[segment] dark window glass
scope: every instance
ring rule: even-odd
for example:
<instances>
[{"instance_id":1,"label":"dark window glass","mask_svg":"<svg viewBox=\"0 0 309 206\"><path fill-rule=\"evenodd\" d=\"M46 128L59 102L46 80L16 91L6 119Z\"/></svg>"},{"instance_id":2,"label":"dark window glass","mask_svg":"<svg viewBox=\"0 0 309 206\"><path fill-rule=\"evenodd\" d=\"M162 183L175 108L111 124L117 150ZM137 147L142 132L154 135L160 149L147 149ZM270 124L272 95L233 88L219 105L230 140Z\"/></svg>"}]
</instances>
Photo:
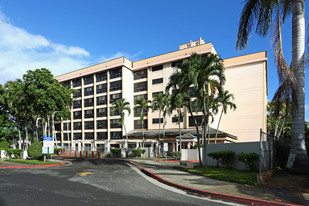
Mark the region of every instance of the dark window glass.
<instances>
[{"instance_id":1,"label":"dark window glass","mask_svg":"<svg viewBox=\"0 0 309 206\"><path fill-rule=\"evenodd\" d=\"M157 79L153 79L152 82L153 85L163 83L163 78L159 78Z\"/></svg>"},{"instance_id":2,"label":"dark window glass","mask_svg":"<svg viewBox=\"0 0 309 206\"><path fill-rule=\"evenodd\" d=\"M198 126L200 126L202 121L203 116L201 115L197 115L199 116L194 116L196 119ZM190 127L195 126L195 124L194 120L192 116L189 116L189 125Z\"/></svg>"},{"instance_id":3,"label":"dark window glass","mask_svg":"<svg viewBox=\"0 0 309 206\"><path fill-rule=\"evenodd\" d=\"M111 135L111 139L122 139L122 132L111 132L110 135Z\"/></svg>"},{"instance_id":4,"label":"dark window glass","mask_svg":"<svg viewBox=\"0 0 309 206\"><path fill-rule=\"evenodd\" d=\"M85 110L84 113L84 118L93 118L94 116L94 110Z\"/></svg>"},{"instance_id":5,"label":"dark window glass","mask_svg":"<svg viewBox=\"0 0 309 206\"><path fill-rule=\"evenodd\" d=\"M71 133L63 133L63 139L64 141L71 140Z\"/></svg>"},{"instance_id":6,"label":"dark window glass","mask_svg":"<svg viewBox=\"0 0 309 206\"><path fill-rule=\"evenodd\" d=\"M81 100L74 100L73 103L73 108L81 108Z\"/></svg>"},{"instance_id":7,"label":"dark window glass","mask_svg":"<svg viewBox=\"0 0 309 206\"><path fill-rule=\"evenodd\" d=\"M161 123L159 122L163 123L163 118L154 118L153 120L152 118L152 123L154 124Z\"/></svg>"},{"instance_id":8,"label":"dark window glass","mask_svg":"<svg viewBox=\"0 0 309 206\"><path fill-rule=\"evenodd\" d=\"M97 97L97 105L103 105L107 104L107 96L99 96L101 97Z\"/></svg>"},{"instance_id":9,"label":"dark window glass","mask_svg":"<svg viewBox=\"0 0 309 206\"><path fill-rule=\"evenodd\" d=\"M117 78L122 76L122 68L120 68L116 69L110 70L110 79Z\"/></svg>"},{"instance_id":10,"label":"dark window glass","mask_svg":"<svg viewBox=\"0 0 309 206\"><path fill-rule=\"evenodd\" d=\"M106 117L107 115L107 108L99 108L101 109L97 109L97 117Z\"/></svg>"},{"instance_id":11,"label":"dark window glass","mask_svg":"<svg viewBox=\"0 0 309 206\"><path fill-rule=\"evenodd\" d=\"M94 129L94 122L92 121L85 121L84 124L84 129Z\"/></svg>"},{"instance_id":12,"label":"dark window glass","mask_svg":"<svg viewBox=\"0 0 309 206\"><path fill-rule=\"evenodd\" d=\"M107 72L104 72L96 74L96 82L104 81L107 80Z\"/></svg>"},{"instance_id":13,"label":"dark window glass","mask_svg":"<svg viewBox=\"0 0 309 206\"><path fill-rule=\"evenodd\" d=\"M56 133L55 136L56 134L57 141L61 141L61 133ZM66 140L64 136L63 140ZM64 135L65 137L65 132Z\"/></svg>"},{"instance_id":14,"label":"dark window glass","mask_svg":"<svg viewBox=\"0 0 309 206\"><path fill-rule=\"evenodd\" d=\"M74 133L73 135L73 139L76 140L81 140L82 138L82 133Z\"/></svg>"},{"instance_id":15,"label":"dark window glass","mask_svg":"<svg viewBox=\"0 0 309 206\"><path fill-rule=\"evenodd\" d=\"M88 98L90 99L85 99L84 102L84 107L89 107L94 105L93 98Z\"/></svg>"},{"instance_id":16,"label":"dark window glass","mask_svg":"<svg viewBox=\"0 0 309 206\"><path fill-rule=\"evenodd\" d=\"M113 107L111 107L110 110L110 116L116 116L120 115L118 110L115 110L114 113L112 113L113 109Z\"/></svg>"},{"instance_id":17,"label":"dark window glass","mask_svg":"<svg viewBox=\"0 0 309 206\"><path fill-rule=\"evenodd\" d=\"M134 110L134 117L140 117L141 113L141 108L136 108L138 109ZM147 110L145 113L144 111L144 115L147 116L148 114Z\"/></svg>"},{"instance_id":18,"label":"dark window glass","mask_svg":"<svg viewBox=\"0 0 309 206\"><path fill-rule=\"evenodd\" d=\"M76 93L73 93L73 98L77 98L81 97L81 89L76 90Z\"/></svg>"},{"instance_id":19,"label":"dark window glass","mask_svg":"<svg viewBox=\"0 0 309 206\"><path fill-rule=\"evenodd\" d=\"M144 94L140 95L135 95L134 97L134 101L137 99L143 98L147 100L148 96L147 98L147 94Z\"/></svg>"},{"instance_id":20,"label":"dark window glass","mask_svg":"<svg viewBox=\"0 0 309 206\"><path fill-rule=\"evenodd\" d=\"M152 93L152 97L154 97L156 95L161 94L159 93L163 94L163 91L159 91L161 92L154 92Z\"/></svg>"},{"instance_id":21,"label":"dark window glass","mask_svg":"<svg viewBox=\"0 0 309 206\"><path fill-rule=\"evenodd\" d=\"M84 85L92 84L94 81L93 75L89 75L91 76L84 77Z\"/></svg>"},{"instance_id":22,"label":"dark window glass","mask_svg":"<svg viewBox=\"0 0 309 206\"><path fill-rule=\"evenodd\" d=\"M97 85L96 88L96 93L98 94L107 92L107 84L99 84L101 85Z\"/></svg>"},{"instance_id":23,"label":"dark window glass","mask_svg":"<svg viewBox=\"0 0 309 206\"><path fill-rule=\"evenodd\" d=\"M70 81L67 81L60 83L65 87L69 89L71 88L71 82Z\"/></svg>"},{"instance_id":24,"label":"dark window glass","mask_svg":"<svg viewBox=\"0 0 309 206\"><path fill-rule=\"evenodd\" d=\"M92 132L85 132L85 140L94 140L94 133Z\"/></svg>"},{"instance_id":25,"label":"dark window glass","mask_svg":"<svg viewBox=\"0 0 309 206\"><path fill-rule=\"evenodd\" d=\"M81 79L74 79L73 82L73 87L77 87L81 86Z\"/></svg>"},{"instance_id":26,"label":"dark window glass","mask_svg":"<svg viewBox=\"0 0 309 206\"><path fill-rule=\"evenodd\" d=\"M142 70L136 71L134 73L134 80L142 79L143 78L147 78L147 69Z\"/></svg>"},{"instance_id":27,"label":"dark window glass","mask_svg":"<svg viewBox=\"0 0 309 206\"><path fill-rule=\"evenodd\" d=\"M190 87L189 90L189 94L190 98L192 98L196 96L194 91L192 87Z\"/></svg>"},{"instance_id":28,"label":"dark window glass","mask_svg":"<svg viewBox=\"0 0 309 206\"><path fill-rule=\"evenodd\" d=\"M141 120L134 120L134 129L142 129L142 125L140 121ZM148 129L148 122L145 118L145 120L143 120L143 127L144 129Z\"/></svg>"},{"instance_id":29,"label":"dark window glass","mask_svg":"<svg viewBox=\"0 0 309 206\"><path fill-rule=\"evenodd\" d=\"M97 132L97 140L103 140L107 139L107 132Z\"/></svg>"},{"instance_id":30,"label":"dark window glass","mask_svg":"<svg viewBox=\"0 0 309 206\"><path fill-rule=\"evenodd\" d=\"M82 115L81 111L77 111L73 112L73 119L81 119Z\"/></svg>"},{"instance_id":31,"label":"dark window glass","mask_svg":"<svg viewBox=\"0 0 309 206\"><path fill-rule=\"evenodd\" d=\"M63 129L64 131L71 130L71 123L63 123Z\"/></svg>"},{"instance_id":32,"label":"dark window glass","mask_svg":"<svg viewBox=\"0 0 309 206\"><path fill-rule=\"evenodd\" d=\"M111 82L110 85L110 91L115 91L123 89L122 88L122 82L120 79L119 81Z\"/></svg>"},{"instance_id":33,"label":"dark window glass","mask_svg":"<svg viewBox=\"0 0 309 206\"><path fill-rule=\"evenodd\" d=\"M55 131L61 131L61 125L62 124L59 123L55 124Z\"/></svg>"},{"instance_id":34,"label":"dark window glass","mask_svg":"<svg viewBox=\"0 0 309 206\"><path fill-rule=\"evenodd\" d=\"M147 91L147 81L144 82L134 83L134 92Z\"/></svg>"},{"instance_id":35,"label":"dark window glass","mask_svg":"<svg viewBox=\"0 0 309 206\"><path fill-rule=\"evenodd\" d=\"M107 120L97 120L97 129L107 129Z\"/></svg>"},{"instance_id":36,"label":"dark window glass","mask_svg":"<svg viewBox=\"0 0 309 206\"><path fill-rule=\"evenodd\" d=\"M179 61L172 62L172 67L177 67L178 63L179 64L184 62L181 60Z\"/></svg>"},{"instance_id":37,"label":"dark window glass","mask_svg":"<svg viewBox=\"0 0 309 206\"><path fill-rule=\"evenodd\" d=\"M163 65L157 65L159 66L152 67L152 72L159 71L159 70L163 70Z\"/></svg>"},{"instance_id":38,"label":"dark window glass","mask_svg":"<svg viewBox=\"0 0 309 206\"><path fill-rule=\"evenodd\" d=\"M81 130L82 128L82 123L80 122L74 122L73 125L73 129L76 130Z\"/></svg>"},{"instance_id":39,"label":"dark window glass","mask_svg":"<svg viewBox=\"0 0 309 206\"><path fill-rule=\"evenodd\" d=\"M116 101L117 101L117 100L122 98L122 94L120 93L116 93L118 94L114 94L110 95L110 103L112 103Z\"/></svg>"},{"instance_id":40,"label":"dark window glass","mask_svg":"<svg viewBox=\"0 0 309 206\"><path fill-rule=\"evenodd\" d=\"M93 86L85 88L84 89L84 96L94 95L92 94L94 94L94 90Z\"/></svg>"},{"instance_id":41,"label":"dark window glass","mask_svg":"<svg viewBox=\"0 0 309 206\"><path fill-rule=\"evenodd\" d=\"M123 128L121 127L123 126L119 125L120 119L111 119L110 122L110 128Z\"/></svg>"},{"instance_id":42,"label":"dark window glass","mask_svg":"<svg viewBox=\"0 0 309 206\"><path fill-rule=\"evenodd\" d=\"M172 117L172 122L178 122L178 117ZM183 117L182 118L181 116L180 121L183 122Z\"/></svg>"}]
</instances>

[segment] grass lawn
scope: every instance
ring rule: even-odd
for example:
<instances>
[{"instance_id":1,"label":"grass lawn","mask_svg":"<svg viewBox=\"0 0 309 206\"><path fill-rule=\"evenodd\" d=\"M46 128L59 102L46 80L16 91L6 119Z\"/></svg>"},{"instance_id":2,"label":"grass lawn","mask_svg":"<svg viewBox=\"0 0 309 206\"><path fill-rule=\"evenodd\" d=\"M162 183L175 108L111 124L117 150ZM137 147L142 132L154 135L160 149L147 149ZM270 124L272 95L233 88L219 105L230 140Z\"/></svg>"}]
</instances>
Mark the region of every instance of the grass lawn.
<instances>
[{"instance_id":1,"label":"grass lawn","mask_svg":"<svg viewBox=\"0 0 309 206\"><path fill-rule=\"evenodd\" d=\"M47 162L36 160L30 160L14 159L8 159L4 161L19 163L31 164L36 165L45 165L56 164L60 164L57 162Z\"/></svg>"},{"instance_id":2,"label":"grass lawn","mask_svg":"<svg viewBox=\"0 0 309 206\"><path fill-rule=\"evenodd\" d=\"M200 175L206 177L224 181L236 183L256 185L257 183L257 172L253 172L243 171L225 168L210 167L204 168L205 167L196 166L195 168L191 168L175 167L177 169L181 170Z\"/></svg>"}]
</instances>

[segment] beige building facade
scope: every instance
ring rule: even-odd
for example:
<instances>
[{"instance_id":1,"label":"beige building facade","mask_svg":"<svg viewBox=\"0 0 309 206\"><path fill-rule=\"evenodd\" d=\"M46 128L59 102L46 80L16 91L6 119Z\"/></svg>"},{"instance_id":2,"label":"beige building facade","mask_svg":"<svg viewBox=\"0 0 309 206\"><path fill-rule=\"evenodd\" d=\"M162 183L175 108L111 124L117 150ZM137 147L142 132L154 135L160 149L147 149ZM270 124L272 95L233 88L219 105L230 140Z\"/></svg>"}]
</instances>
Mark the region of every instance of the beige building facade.
<instances>
[{"instance_id":1,"label":"beige building facade","mask_svg":"<svg viewBox=\"0 0 309 206\"><path fill-rule=\"evenodd\" d=\"M130 148L140 147L142 142L141 133L141 126L138 112L133 112L135 98L144 98L151 101L155 93L164 92L170 76L176 70L175 64L186 59L193 53L204 54L217 52L211 43L205 43L201 38L200 40L180 45L179 50L133 62L123 57L112 60L55 77L58 81L80 92L73 95L74 104L71 110L71 120L66 120L56 123L55 130L55 135L58 144L70 145L74 148L84 146L88 147L103 148L108 151L110 147L125 147L125 136L124 129L118 124L121 117L117 114L111 114L112 102L124 97L130 104L132 111L130 115L126 113L125 124L129 137L129 144ZM221 130L218 139L218 143L231 142L259 141L259 129L266 130L267 73L267 52L260 52L247 55L224 59L224 63L226 79L225 89L234 94L237 110L233 111L229 110L222 118L219 130ZM159 112L155 110L147 113L144 122L146 134L146 142L149 147L157 144L159 124ZM178 130L177 120L174 113L166 118L166 128L167 134L165 140L169 145L169 151L177 150L179 139L174 131ZM194 134L189 132L194 130L191 116L184 110L185 115L181 126L184 136L184 144L197 142ZM216 130L221 109L210 126ZM211 144L213 139L212 135Z\"/></svg>"}]
</instances>

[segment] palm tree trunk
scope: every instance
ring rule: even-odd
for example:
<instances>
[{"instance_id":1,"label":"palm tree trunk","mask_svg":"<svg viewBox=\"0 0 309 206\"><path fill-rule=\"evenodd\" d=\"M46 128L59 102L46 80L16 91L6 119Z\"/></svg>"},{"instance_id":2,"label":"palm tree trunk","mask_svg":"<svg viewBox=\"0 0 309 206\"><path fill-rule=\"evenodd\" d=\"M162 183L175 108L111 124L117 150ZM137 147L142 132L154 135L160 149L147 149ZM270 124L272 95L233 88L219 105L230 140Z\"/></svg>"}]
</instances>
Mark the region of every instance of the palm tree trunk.
<instances>
[{"instance_id":1,"label":"palm tree trunk","mask_svg":"<svg viewBox=\"0 0 309 206\"><path fill-rule=\"evenodd\" d=\"M286 118L284 118L282 123L278 134L278 138L280 138L282 132L285 122Z\"/></svg>"},{"instance_id":2,"label":"palm tree trunk","mask_svg":"<svg viewBox=\"0 0 309 206\"><path fill-rule=\"evenodd\" d=\"M18 130L19 140L19 149L23 149L21 147L21 133L20 126L18 126Z\"/></svg>"},{"instance_id":3,"label":"palm tree trunk","mask_svg":"<svg viewBox=\"0 0 309 206\"><path fill-rule=\"evenodd\" d=\"M202 168L201 154L200 147L200 138L198 125L195 117L194 116L192 111L190 107L188 107L189 111L190 114L194 121L197 135L197 139L198 151L199 163Z\"/></svg>"},{"instance_id":4,"label":"palm tree trunk","mask_svg":"<svg viewBox=\"0 0 309 206\"><path fill-rule=\"evenodd\" d=\"M123 124L126 136L126 158L128 158L128 151L129 153L128 148L128 135L126 129L125 124Z\"/></svg>"},{"instance_id":5,"label":"palm tree trunk","mask_svg":"<svg viewBox=\"0 0 309 206\"><path fill-rule=\"evenodd\" d=\"M219 127L221 120L223 112L223 110L222 108L222 112L221 112L218 124L215 137L215 144L216 144L218 132Z\"/></svg>"},{"instance_id":6,"label":"palm tree trunk","mask_svg":"<svg viewBox=\"0 0 309 206\"><path fill-rule=\"evenodd\" d=\"M144 121L142 121L142 131L143 141L142 145L144 149Z\"/></svg>"},{"instance_id":7,"label":"palm tree trunk","mask_svg":"<svg viewBox=\"0 0 309 206\"><path fill-rule=\"evenodd\" d=\"M181 112L182 111L178 110L178 114L179 128L179 135L180 149L181 152L182 146L181 131L180 127L181 129L180 125L181 119Z\"/></svg>"},{"instance_id":8,"label":"palm tree trunk","mask_svg":"<svg viewBox=\"0 0 309 206\"><path fill-rule=\"evenodd\" d=\"M298 106L296 110L294 117L293 115L291 129L292 129L291 136L291 141L290 152L287 164L287 168L294 172L300 173L309 172L309 162L306 149L305 142L305 120L304 116L305 108L305 75L304 71L305 45L305 30L304 7L304 0L293 0L292 3L292 66L296 79Z\"/></svg>"},{"instance_id":9,"label":"palm tree trunk","mask_svg":"<svg viewBox=\"0 0 309 206\"><path fill-rule=\"evenodd\" d=\"M160 161L160 141L161 127L161 109L159 112L159 131L158 146L158 161Z\"/></svg>"}]
</instances>

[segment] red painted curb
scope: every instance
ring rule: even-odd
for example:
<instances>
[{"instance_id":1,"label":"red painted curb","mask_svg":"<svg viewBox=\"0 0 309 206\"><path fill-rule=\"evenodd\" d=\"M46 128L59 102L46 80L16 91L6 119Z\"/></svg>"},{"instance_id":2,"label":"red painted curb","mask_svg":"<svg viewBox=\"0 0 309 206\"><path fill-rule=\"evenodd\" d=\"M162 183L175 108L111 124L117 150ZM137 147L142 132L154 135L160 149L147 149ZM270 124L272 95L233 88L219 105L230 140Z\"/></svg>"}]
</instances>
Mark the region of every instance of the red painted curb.
<instances>
[{"instance_id":1,"label":"red painted curb","mask_svg":"<svg viewBox=\"0 0 309 206\"><path fill-rule=\"evenodd\" d=\"M161 177L149 171L138 166L134 163L130 161L124 160L123 160L133 165L139 169L144 173L149 176L163 183L185 191L187 191L209 197L228 200L230 201L243 203L250 204L265 206L284 206L282 205L289 206L298 206L300 205L286 203L274 202L271 201L252 198L244 197L233 195L226 194L213 192L204 190L197 189L182 185L174 183L164 179Z\"/></svg>"},{"instance_id":2,"label":"red painted curb","mask_svg":"<svg viewBox=\"0 0 309 206\"><path fill-rule=\"evenodd\" d=\"M26 166L0 166L0 168L37 168L42 167L40 168L45 167L51 167L65 165L65 162L57 164L44 165L40 165Z\"/></svg>"}]
</instances>

